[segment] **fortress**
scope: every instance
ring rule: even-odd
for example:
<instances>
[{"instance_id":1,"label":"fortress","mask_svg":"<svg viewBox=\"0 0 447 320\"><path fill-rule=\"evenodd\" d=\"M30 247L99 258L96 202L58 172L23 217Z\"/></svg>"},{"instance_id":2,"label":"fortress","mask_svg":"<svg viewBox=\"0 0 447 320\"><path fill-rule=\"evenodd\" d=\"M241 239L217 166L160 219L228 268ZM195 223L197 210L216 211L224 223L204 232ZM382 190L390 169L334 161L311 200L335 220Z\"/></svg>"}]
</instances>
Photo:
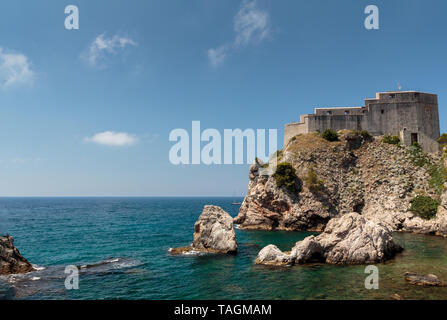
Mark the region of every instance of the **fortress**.
<instances>
[{"instance_id":1,"label":"fortress","mask_svg":"<svg viewBox=\"0 0 447 320\"><path fill-rule=\"evenodd\" d=\"M367 130L373 137L387 134L397 136L404 145L410 145L415 142L419 142L425 152L439 152L439 145L437 140L440 136L440 132L437 95L413 91L399 91L391 92L376 93L376 99L366 99L363 107L348 107L316 108L314 114L300 115L300 121L285 125L284 140L285 147L291 138L299 134L303 134L317 131L322 132L328 128L336 131L344 129L353 130Z\"/></svg>"}]
</instances>

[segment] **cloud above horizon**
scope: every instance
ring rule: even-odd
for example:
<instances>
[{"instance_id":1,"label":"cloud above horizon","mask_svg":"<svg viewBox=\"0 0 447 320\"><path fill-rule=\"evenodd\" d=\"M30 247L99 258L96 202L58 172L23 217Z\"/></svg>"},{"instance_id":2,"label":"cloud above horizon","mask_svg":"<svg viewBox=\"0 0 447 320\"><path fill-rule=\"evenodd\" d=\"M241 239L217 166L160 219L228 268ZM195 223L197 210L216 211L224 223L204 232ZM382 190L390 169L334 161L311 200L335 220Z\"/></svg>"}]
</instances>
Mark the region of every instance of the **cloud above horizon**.
<instances>
[{"instance_id":1,"label":"cloud above horizon","mask_svg":"<svg viewBox=\"0 0 447 320\"><path fill-rule=\"evenodd\" d=\"M137 140L136 136L128 133L124 132L104 131L106 132L95 133L92 137L88 137L84 139L84 141L108 146L127 146L135 144Z\"/></svg>"},{"instance_id":2,"label":"cloud above horizon","mask_svg":"<svg viewBox=\"0 0 447 320\"><path fill-rule=\"evenodd\" d=\"M19 53L15 53L7 52L0 46L0 88L4 89L15 85L24 84L28 85L31 84L34 77L34 73L31 68L31 64L27 56L23 54Z\"/></svg>"},{"instance_id":3,"label":"cloud above horizon","mask_svg":"<svg viewBox=\"0 0 447 320\"><path fill-rule=\"evenodd\" d=\"M116 55L119 51L124 49L129 46L137 46L137 43L129 37L115 35L111 37L107 37L104 33L96 37L90 45L86 51L81 54L81 58L89 64L90 66L100 68L106 68L106 62L110 56Z\"/></svg>"},{"instance_id":4,"label":"cloud above horizon","mask_svg":"<svg viewBox=\"0 0 447 320\"><path fill-rule=\"evenodd\" d=\"M214 67L216 67L222 64L231 50L250 45L258 45L270 35L270 17L268 11L259 9L257 5L257 0L244 0L234 18L234 25L235 39L230 43L225 44L215 48L210 48L207 53L210 64Z\"/></svg>"}]
</instances>

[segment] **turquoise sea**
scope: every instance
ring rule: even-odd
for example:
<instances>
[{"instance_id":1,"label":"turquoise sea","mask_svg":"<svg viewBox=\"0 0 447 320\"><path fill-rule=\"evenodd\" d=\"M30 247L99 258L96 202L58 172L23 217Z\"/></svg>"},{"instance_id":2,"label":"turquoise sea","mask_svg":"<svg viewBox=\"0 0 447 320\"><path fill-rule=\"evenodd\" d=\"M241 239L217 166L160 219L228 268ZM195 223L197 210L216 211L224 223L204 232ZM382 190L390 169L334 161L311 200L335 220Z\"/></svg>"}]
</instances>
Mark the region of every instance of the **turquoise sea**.
<instances>
[{"instance_id":1,"label":"turquoise sea","mask_svg":"<svg viewBox=\"0 0 447 320\"><path fill-rule=\"evenodd\" d=\"M238 255L215 255L209 254L178 256L171 256L168 251L170 247L189 245L192 241L194 223L206 204L219 205L233 216L237 214L239 207L231 204L243 198L0 198L0 233L8 233L14 236L16 245L20 251L40 271L18 276L0 277L0 298L7 299L388 299L391 294L396 293L408 299L447 299L447 287L431 288L412 286L404 281L404 271L437 274L442 280L447 281L447 239L437 237L396 233L394 237L406 250L392 261L379 265L379 290L366 290L364 286L365 277L364 266L334 266L318 264L283 268L276 268L254 265L255 256L263 246L273 243L288 251L294 244L312 233L306 232L273 232L236 230L239 247ZM64 284L66 275L64 271L67 265L85 266L80 269L79 290L66 290Z\"/></svg>"}]
</instances>

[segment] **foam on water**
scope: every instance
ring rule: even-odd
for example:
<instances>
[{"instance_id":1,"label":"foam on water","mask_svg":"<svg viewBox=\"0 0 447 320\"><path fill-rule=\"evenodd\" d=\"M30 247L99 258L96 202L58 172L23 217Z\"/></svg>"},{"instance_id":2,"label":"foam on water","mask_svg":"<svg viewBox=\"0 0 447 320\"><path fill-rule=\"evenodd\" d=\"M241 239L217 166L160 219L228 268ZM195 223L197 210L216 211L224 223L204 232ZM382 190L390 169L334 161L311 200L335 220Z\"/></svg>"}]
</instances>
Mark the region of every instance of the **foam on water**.
<instances>
[{"instance_id":1,"label":"foam on water","mask_svg":"<svg viewBox=\"0 0 447 320\"><path fill-rule=\"evenodd\" d=\"M40 271L45 270L45 267L36 265L32 265L33 267L36 271Z\"/></svg>"}]
</instances>

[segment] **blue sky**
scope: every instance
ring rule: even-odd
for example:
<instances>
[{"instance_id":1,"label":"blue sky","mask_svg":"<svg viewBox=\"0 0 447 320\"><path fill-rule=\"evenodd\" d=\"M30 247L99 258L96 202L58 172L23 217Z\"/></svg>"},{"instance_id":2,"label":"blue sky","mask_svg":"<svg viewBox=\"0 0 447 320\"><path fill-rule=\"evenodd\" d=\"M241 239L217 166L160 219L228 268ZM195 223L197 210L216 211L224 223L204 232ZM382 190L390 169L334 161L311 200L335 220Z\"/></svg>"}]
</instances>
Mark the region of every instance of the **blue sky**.
<instances>
[{"instance_id":1,"label":"blue sky","mask_svg":"<svg viewBox=\"0 0 447 320\"><path fill-rule=\"evenodd\" d=\"M296 121L301 113L308 113L318 106L360 106L366 97L372 97L379 91L396 90L398 82L407 90L419 90L439 94L441 131L446 131L447 115L445 111L447 46L445 17L447 6L445 1L400 0L278 1L265 0L251 1L196 0L138 1L96 0L40 1L14 0L0 3L0 196L77 196L242 195L247 191L248 165L174 166L169 161L169 150L174 144L168 140L170 131L176 128L190 129L192 120L200 120L203 129L208 128L278 128L278 147L282 147L282 130L285 123ZM364 8L371 3L380 9L380 30L364 29ZM80 30L69 30L64 28L65 6L75 4L80 10ZM118 137L108 132L122 133Z\"/></svg>"}]
</instances>

